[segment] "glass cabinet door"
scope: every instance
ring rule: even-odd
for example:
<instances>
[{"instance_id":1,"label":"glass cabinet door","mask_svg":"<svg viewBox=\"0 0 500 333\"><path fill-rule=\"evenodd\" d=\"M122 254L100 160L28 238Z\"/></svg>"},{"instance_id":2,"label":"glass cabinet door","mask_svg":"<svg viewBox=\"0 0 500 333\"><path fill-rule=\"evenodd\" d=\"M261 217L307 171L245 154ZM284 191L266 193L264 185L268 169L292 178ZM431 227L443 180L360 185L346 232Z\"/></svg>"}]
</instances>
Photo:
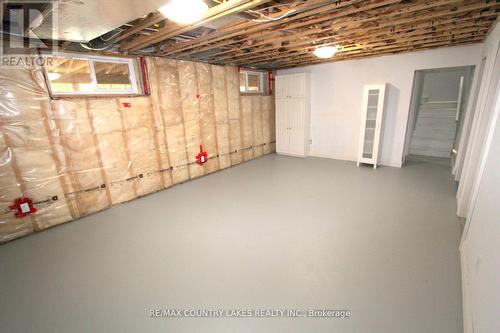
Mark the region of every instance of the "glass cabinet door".
<instances>
[{"instance_id":1,"label":"glass cabinet door","mask_svg":"<svg viewBox=\"0 0 500 333\"><path fill-rule=\"evenodd\" d=\"M363 158L367 158L371 159L373 156L375 135L377 119L379 99L380 93L380 89L370 89L368 92L367 108L364 138L363 153Z\"/></svg>"}]
</instances>

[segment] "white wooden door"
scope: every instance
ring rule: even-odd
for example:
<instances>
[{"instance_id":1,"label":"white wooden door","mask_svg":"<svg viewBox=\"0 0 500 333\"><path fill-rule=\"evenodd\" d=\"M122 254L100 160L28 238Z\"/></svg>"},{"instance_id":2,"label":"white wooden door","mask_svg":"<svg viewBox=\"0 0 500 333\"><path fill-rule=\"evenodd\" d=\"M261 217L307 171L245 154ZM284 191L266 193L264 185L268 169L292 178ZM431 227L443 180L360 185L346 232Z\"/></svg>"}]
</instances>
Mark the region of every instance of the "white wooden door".
<instances>
[{"instance_id":1,"label":"white wooden door","mask_svg":"<svg viewBox=\"0 0 500 333\"><path fill-rule=\"evenodd\" d=\"M305 74L294 74L291 76L290 87L290 94L292 98L304 98L306 95L306 85Z\"/></svg>"},{"instance_id":2,"label":"white wooden door","mask_svg":"<svg viewBox=\"0 0 500 333\"><path fill-rule=\"evenodd\" d=\"M290 126L290 118L292 107L292 102L290 98L276 98L276 149L278 153L289 153L290 147L290 134L289 130ZM282 92L286 91L282 88Z\"/></svg>"},{"instance_id":3,"label":"white wooden door","mask_svg":"<svg viewBox=\"0 0 500 333\"><path fill-rule=\"evenodd\" d=\"M290 127L290 117L292 109L292 103L291 99L287 99L277 98L276 101L276 125L279 127Z\"/></svg>"},{"instance_id":4,"label":"white wooden door","mask_svg":"<svg viewBox=\"0 0 500 333\"><path fill-rule=\"evenodd\" d=\"M276 150L279 153L301 156L306 156L306 133L308 114L307 99L306 74L291 74L293 75L277 76L276 80Z\"/></svg>"},{"instance_id":5,"label":"white wooden door","mask_svg":"<svg viewBox=\"0 0 500 333\"><path fill-rule=\"evenodd\" d=\"M282 99L289 98L291 94L290 89L290 76L278 76L276 77L275 86L275 98L278 99Z\"/></svg>"},{"instance_id":6,"label":"white wooden door","mask_svg":"<svg viewBox=\"0 0 500 333\"><path fill-rule=\"evenodd\" d=\"M306 107L304 98L292 98L291 101L291 110L289 123L292 128L300 127L304 127L305 123L305 109Z\"/></svg>"},{"instance_id":7,"label":"white wooden door","mask_svg":"<svg viewBox=\"0 0 500 333\"><path fill-rule=\"evenodd\" d=\"M295 127L291 127L289 130L290 136L290 146L289 148L290 154L299 155L301 156L304 155L305 149L305 145L304 128Z\"/></svg>"},{"instance_id":8,"label":"white wooden door","mask_svg":"<svg viewBox=\"0 0 500 333\"><path fill-rule=\"evenodd\" d=\"M289 127L277 126L276 131L276 151L279 153L284 153L286 154L290 152L290 132Z\"/></svg>"}]
</instances>

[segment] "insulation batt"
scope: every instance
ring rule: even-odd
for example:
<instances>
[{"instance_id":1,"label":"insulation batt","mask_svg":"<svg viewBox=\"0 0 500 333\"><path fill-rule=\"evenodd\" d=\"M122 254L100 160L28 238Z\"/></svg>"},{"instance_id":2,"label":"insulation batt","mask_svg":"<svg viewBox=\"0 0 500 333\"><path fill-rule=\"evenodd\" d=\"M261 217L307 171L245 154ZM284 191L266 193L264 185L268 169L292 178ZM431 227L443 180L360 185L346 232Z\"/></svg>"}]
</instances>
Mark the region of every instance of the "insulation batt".
<instances>
[{"instance_id":1,"label":"insulation batt","mask_svg":"<svg viewBox=\"0 0 500 333\"><path fill-rule=\"evenodd\" d=\"M77 97L51 99L40 69L0 69L0 244L110 207L231 166L275 151L274 101L272 96L240 96L238 69L233 67L146 57L151 94L147 96L118 97L113 96L97 98ZM19 219L10 207L17 198L28 198L32 200L37 211ZM196 164L196 156L200 151L200 145L208 154L208 161L202 165Z\"/></svg>"}]
</instances>

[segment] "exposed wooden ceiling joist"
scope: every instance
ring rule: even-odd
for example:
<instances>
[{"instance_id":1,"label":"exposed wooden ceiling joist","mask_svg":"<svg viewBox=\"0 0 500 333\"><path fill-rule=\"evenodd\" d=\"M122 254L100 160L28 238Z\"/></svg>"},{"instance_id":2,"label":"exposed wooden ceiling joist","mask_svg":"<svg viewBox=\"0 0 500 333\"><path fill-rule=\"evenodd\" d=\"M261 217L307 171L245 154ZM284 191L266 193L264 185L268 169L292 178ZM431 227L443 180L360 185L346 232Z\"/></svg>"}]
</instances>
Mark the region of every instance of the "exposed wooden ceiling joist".
<instances>
[{"instance_id":1,"label":"exposed wooden ceiling joist","mask_svg":"<svg viewBox=\"0 0 500 333\"><path fill-rule=\"evenodd\" d=\"M120 47L120 50L125 51L129 50L132 51L136 51L162 41L179 35L193 30L196 28L208 23L229 15L238 13L258 6L270 1L271 0L231 0L222 3L209 9L200 21L190 25L184 26L177 25L175 26L167 26L161 29L156 33L143 37L139 37L131 41L124 44Z\"/></svg>"},{"instance_id":2,"label":"exposed wooden ceiling joist","mask_svg":"<svg viewBox=\"0 0 500 333\"><path fill-rule=\"evenodd\" d=\"M165 20L165 18L162 14L158 13L152 13L146 17L138 22L134 24L134 26L130 28L118 35L114 41L115 42L119 42L142 31L143 30L156 24L161 22L161 21Z\"/></svg>"},{"instance_id":3,"label":"exposed wooden ceiling joist","mask_svg":"<svg viewBox=\"0 0 500 333\"><path fill-rule=\"evenodd\" d=\"M252 41L252 43L246 46L238 47L237 50L252 48L272 42L288 40L298 38L316 33L322 32L322 26L327 25L334 25L341 18L351 21L350 16L357 13L362 13L399 2L401 0L387 0L377 1L366 1L358 6L354 6L333 11L331 8L325 15L314 16L310 19L297 22L294 20L284 22L269 30L259 31L258 33L250 35L241 40L237 40L238 43ZM212 45L208 48L202 48L190 53L181 53L180 56L186 56L217 47L230 45L236 43L233 41L229 41L218 45ZM294 31L291 33L284 33L287 31ZM296 32L295 29L304 29ZM374 14L376 17L379 13Z\"/></svg>"},{"instance_id":4,"label":"exposed wooden ceiling joist","mask_svg":"<svg viewBox=\"0 0 500 333\"><path fill-rule=\"evenodd\" d=\"M391 33L387 30L380 31L379 33L372 33L364 35L352 36L342 39L337 36L331 37L323 37L320 42L324 45L331 44L329 45L347 44L339 52L339 54L347 49L348 43L355 41L356 44L367 46L371 42L385 42L389 43L393 41L399 42L415 36L437 36L440 34L455 34L458 32L487 32L492 21L485 21L477 25L467 22L463 24L449 24L439 25L429 28L415 29L411 28L398 34ZM255 63L258 61L266 61L270 62L274 60L296 54L297 52L310 53L317 47L314 45L303 45L304 42L287 45L275 50L273 53L267 52L254 53L244 56L239 57L233 60L236 64L251 63ZM225 60L217 60L222 62Z\"/></svg>"},{"instance_id":5,"label":"exposed wooden ceiling joist","mask_svg":"<svg viewBox=\"0 0 500 333\"><path fill-rule=\"evenodd\" d=\"M250 46L235 47L227 51L217 53L218 60L225 60L243 57L256 52L261 52L258 46L264 45L272 43L306 39L311 42L321 41L320 35L328 33L340 37L349 33L360 32L362 36L372 31L372 27L368 24L372 23L376 30L384 28L394 29L399 25L413 23L411 24L423 23L431 23L431 27L440 22L435 22L443 17L453 16L461 12L468 12L472 10L478 10L478 8L471 9L472 7L460 11L450 12L448 8L441 8L448 10L443 10L441 14L436 15L409 11L404 14L400 14L396 16L391 16L389 20L384 21L380 18L379 13L374 13L361 19L352 19L349 17L340 20L336 18L329 20L326 24L316 28L306 28L292 34L283 34L276 37L264 38ZM469 16L466 20L475 23L473 19L484 17L488 15L497 15L495 11L488 13L471 13L474 17ZM433 7L419 7L420 10L428 9ZM428 20L430 15L433 20ZM455 18L453 22L460 20ZM339 37L339 42L343 41ZM439 3L438 1L433 3ZM275 48L276 46L270 46Z\"/></svg>"},{"instance_id":6,"label":"exposed wooden ceiling joist","mask_svg":"<svg viewBox=\"0 0 500 333\"><path fill-rule=\"evenodd\" d=\"M484 37L489 29L482 29L478 30L476 28L457 32L434 33L403 38L398 40L398 44L389 44L383 41L364 45L358 45L354 44L344 48L337 53L336 58L340 59L349 55L362 53L363 52L367 53L382 50L388 50L401 47L415 45L419 45L421 42L449 40L460 40L464 38L469 38ZM285 56L278 56L267 59L249 61L248 63L255 66L274 62L283 63L288 63L296 60L305 61L313 61L317 59L312 55L311 48L297 52L288 54Z\"/></svg>"},{"instance_id":7,"label":"exposed wooden ceiling joist","mask_svg":"<svg viewBox=\"0 0 500 333\"><path fill-rule=\"evenodd\" d=\"M306 2L300 6L294 7L290 9L298 12L299 14L284 18L280 20L265 23L247 22L233 26L229 29L220 29L206 37L195 40L189 42L179 43L163 50L162 54L166 56L172 55L182 51L183 52L194 49L198 49L202 46L228 40L226 43L218 44L218 47L229 45L235 41L241 41L240 36L246 36L251 33L261 31L294 20L305 18L318 13L331 11L364 1L365 0L348 0L332 4L331 1L319 0ZM280 15L270 15L271 19L275 16L279 17Z\"/></svg>"},{"instance_id":8,"label":"exposed wooden ceiling joist","mask_svg":"<svg viewBox=\"0 0 500 333\"><path fill-rule=\"evenodd\" d=\"M439 47L447 47L456 46L457 43L463 45L481 42L485 37L477 37L471 38L467 37L462 39L451 39L440 41L435 41L413 45L398 46L394 46L379 50L367 52L359 51L346 54L344 56L336 58L334 61L351 60L384 55L409 52L432 49ZM305 59L293 59L280 65L280 68L290 68L308 65L312 65L330 62L333 60L329 59L311 58ZM303 63L306 59L307 64Z\"/></svg>"},{"instance_id":9,"label":"exposed wooden ceiling joist","mask_svg":"<svg viewBox=\"0 0 500 333\"><path fill-rule=\"evenodd\" d=\"M213 5L203 19L193 25L180 26L168 20L156 12L130 23L128 27L110 41L119 46L120 52L128 54L144 54L177 59L200 61L217 64L231 64L245 67L268 68L279 68L366 57L370 56L481 42L498 17L500 9L500 0L293 0L238 0L212 1ZM313 52L316 47L327 44L337 46L340 51L332 58L324 61L313 56Z\"/></svg>"},{"instance_id":10,"label":"exposed wooden ceiling joist","mask_svg":"<svg viewBox=\"0 0 500 333\"><path fill-rule=\"evenodd\" d=\"M311 41L307 39L285 45L273 46L269 46L262 49L255 49L244 54L233 55L230 57L223 57L216 59L219 61L235 61L240 62L247 59L253 59L255 55L263 56L271 54L274 50L279 50L282 54L297 44L302 44L307 43L311 46L315 46L315 42L322 44L333 42L339 45L353 41L360 42L364 39L369 36L374 39L381 38L388 35L394 38L400 35L409 35L423 31L435 31L447 24L451 27L458 29L462 27L490 27L496 17L488 17L486 13L476 13L470 15L478 19L474 20L467 18L456 19L448 17L434 21L430 24L426 21L414 22L409 23L404 20L398 21L393 21L390 26L378 26L374 29L366 28L350 28L325 37L318 37ZM493 11L489 13L497 16Z\"/></svg>"}]
</instances>

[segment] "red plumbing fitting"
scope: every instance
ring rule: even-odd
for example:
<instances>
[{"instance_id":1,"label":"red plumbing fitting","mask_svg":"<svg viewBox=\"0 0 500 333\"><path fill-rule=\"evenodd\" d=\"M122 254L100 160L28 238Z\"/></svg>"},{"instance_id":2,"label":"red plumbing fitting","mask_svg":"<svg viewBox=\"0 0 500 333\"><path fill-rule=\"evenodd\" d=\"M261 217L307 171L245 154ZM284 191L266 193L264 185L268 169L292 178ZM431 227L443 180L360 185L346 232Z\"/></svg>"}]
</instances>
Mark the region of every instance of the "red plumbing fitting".
<instances>
[{"instance_id":1,"label":"red plumbing fitting","mask_svg":"<svg viewBox=\"0 0 500 333\"><path fill-rule=\"evenodd\" d=\"M196 157L197 164L201 166L202 165L208 161L208 153L205 151L203 151L203 147L204 146L200 145L200 152Z\"/></svg>"},{"instance_id":2,"label":"red plumbing fitting","mask_svg":"<svg viewBox=\"0 0 500 333\"><path fill-rule=\"evenodd\" d=\"M16 211L15 215L17 218L21 218L25 217L30 214L33 213L37 212L37 209L33 206L33 202L31 198L26 198L23 197L15 199L15 200L13 205L9 206L10 209Z\"/></svg>"}]
</instances>

